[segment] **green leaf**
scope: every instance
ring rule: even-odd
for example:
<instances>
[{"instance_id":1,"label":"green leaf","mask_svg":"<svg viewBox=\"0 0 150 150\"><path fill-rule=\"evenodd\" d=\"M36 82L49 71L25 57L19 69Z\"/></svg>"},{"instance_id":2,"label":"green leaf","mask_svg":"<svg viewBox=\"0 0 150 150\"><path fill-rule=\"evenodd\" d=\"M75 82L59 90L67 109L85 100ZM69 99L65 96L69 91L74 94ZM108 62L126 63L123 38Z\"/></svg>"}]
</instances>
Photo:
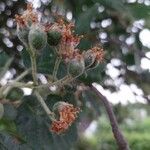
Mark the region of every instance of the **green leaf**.
<instances>
[{"instance_id":1,"label":"green leaf","mask_svg":"<svg viewBox=\"0 0 150 150\"><path fill-rule=\"evenodd\" d=\"M123 2L123 0L118 0L120 1L116 0L111 1L113 0L95 0L93 1L98 2L105 7L107 8L105 9L110 9L122 12L124 9L125 11L125 6Z\"/></svg>"},{"instance_id":2,"label":"green leaf","mask_svg":"<svg viewBox=\"0 0 150 150\"><path fill-rule=\"evenodd\" d=\"M51 143L50 137L47 133L49 133L48 129L44 122L45 117L40 116L36 115L37 111L38 111L38 107L37 106L38 102L34 96L26 96L28 97L24 97L22 105L18 108L18 115L16 121L16 123L18 131L24 138L27 143L28 146L32 148L31 149L39 150L43 149L46 150L45 146L49 146L50 148ZM43 143L44 142L46 143Z\"/></svg>"},{"instance_id":3,"label":"green leaf","mask_svg":"<svg viewBox=\"0 0 150 150\"><path fill-rule=\"evenodd\" d=\"M15 120L15 119L17 115L17 111L15 107L13 105L9 104L4 104L4 113L3 117L9 120Z\"/></svg>"},{"instance_id":4,"label":"green leaf","mask_svg":"<svg viewBox=\"0 0 150 150\"><path fill-rule=\"evenodd\" d=\"M0 132L3 131L16 131L16 127L14 122L5 118L1 118L3 119L0 119Z\"/></svg>"},{"instance_id":5,"label":"green leaf","mask_svg":"<svg viewBox=\"0 0 150 150\"><path fill-rule=\"evenodd\" d=\"M84 34L90 31L90 24L94 16L95 17L98 13L98 5L96 4L94 5L90 8L86 9L88 10L84 12L77 18L76 27L76 32L79 34Z\"/></svg>"},{"instance_id":6,"label":"green leaf","mask_svg":"<svg viewBox=\"0 0 150 150\"><path fill-rule=\"evenodd\" d=\"M19 142L23 142L24 143L25 142L23 138L19 135L16 129L16 125L14 121L9 120L5 118L4 118L0 120L0 135L5 135L7 140L8 139L9 139L10 136L12 140L13 141L17 140ZM11 143L9 140L9 144L7 144L4 142L6 142L5 139L0 142L2 142L3 141L6 145L6 147L9 145L11 145ZM15 144L14 142L13 144Z\"/></svg>"},{"instance_id":7,"label":"green leaf","mask_svg":"<svg viewBox=\"0 0 150 150\"><path fill-rule=\"evenodd\" d=\"M81 40L78 46L76 47L82 50L86 50L91 48L92 43L93 42L87 39L81 39Z\"/></svg>"},{"instance_id":8,"label":"green leaf","mask_svg":"<svg viewBox=\"0 0 150 150\"><path fill-rule=\"evenodd\" d=\"M85 84L90 85L94 82L101 83L103 78L104 64L102 64L93 69L87 71L87 73L84 73L80 78L79 76L79 80L80 80L85 83Z\"/></svg>"},{"instance_id":9,"label":"green leaf","mask_svg":"<svg viewBox=\"0 0 150 150\"><path fill-rule=\"evenodd\" d=\"M0 51L0 68L4 66L9 58L9 57L6 53L2 51L1 53Z\"/></svg>"},{"instance_id":10,"label":"green leaf","mask_svg":"<svg viewBox=\"0 0 150 150\"><path fill-rule=\"evenodd\" d=\"M124 55L123 59L126 63L128 65L134 65L135 63L134 55L131 53L126 54L128 55Z\"/></svg>"},{"instance_id":11,"label":"green leaf","mask_svg":"<svg viewBox=\"0 0 150 150\"><path fill-rule=\"evenodd\" d=\"M73 142L75 142L77 138L77 132L75 123L66 133L65 133L61 135L52 134L49 130L50 126L50 122L45 114L41 113L40 113L38 105L35 107L33 105L32 100L34 101L37 99L36 98L32 96L33 97L28 96L26 101L26 99L24 97L24 102L22 104L18 109L18 115L16 119L16 123L19 134L23 136L23 137L27 143L26 144L34 150L57 150L61 149L70 150L71 146L72 146ZM54 103L61 98L53 95L51 95L49 101L50 104L53 99L54 102L52 103ZM34 109L30 109L30 107L34 108L35 111L31 111Z\"/></svg>"},{"instance_id":12,"label":"green leaf","mask_svg":"<svg viewBox=\"0 0 150 150\"><path fill-rule=\"evenodd\" d=\"M58 67L57 78L60 79L66 76L67 74L67 64L66 66L65 62L62 61L60 64L59 69Z\"/></svg>"},{"instance_id":13,"label":"green leaf","mask_svg":"<svg viewBox=\"0 0 150 150\"><path fill-rule=\"evenodd\" d=\"M50 94L47 98L46 102L50 109L52 110L53 109L53 105L58 102L61 101L67 102L72 104L76 105L76 101L74 95L74 91L71 91L71 89L67 89L69 90L65 89L67 90L63 93L61 93L61 95Z\"/></svg>"},{"instance_id":14,"label":"green leaf","mask_svg":"<svg viewBox=\"0 0 150 150\"><path fill-rule=\"evenodd\" d=\"M3 77L8 70L13 60L13 57L9 57L5 52L0 52L0 79L3 78Z\"/></svg>"},{"instance_id":15,"label":"green leaf","mask_svg":"<svg viewBox=\"0 0 150 150\"><path fill-rule=\"evenodd\" d=\"M54 49L47 44L43 50L41 50L41 51L37 58L37 67L38 73L48 74L52 74L56 58L56 52L55 54ZM23 61L25 67L28 68L31 66L30 56L27 50L25 49L23 49L21 53L21 54Z\"/></svg>"},{"instance_id":16,"label":"green leaf","mask_svg":"<svg viewBox=\"0 0 150 150\"><path fill-rule=\"evenodd\" d=\"M59 95L52 94L48 95L46 102L47 104L51 110L53 109L53 105L58 102L61 101L62 101L62 97Z\"/></svg>"},{"instance_id":17,"label":"green leaf","mask_svg":"<svg viewBox=\"0 0 150 150\"><path fill-rule=\"evenodd\" d=\"M82 98L84 103L85 103L89 102L91 105L93 109L99 117L100 113L101 115L100 108L100 103L99 98L95 95L96 94L91 91L87 90L88 91L84 91L82 94Z\"/></svg>"},{"instance_id":18,"label":"green leaf","mask_svg":"<svg viewBox=\"0 0 150 150\"><path fill-rule=\"evenodd\" d=\"M150 6L148 6L144 4L136 3L132 3L134 4L128 4L129 10L130 10L132 15L137 19L149 19L150 15Z\"/></svg>"},{"instance_id":19,"label":"green leaf","mask_svg":"<svg viewBox=\"0 0 150 150\"><path fill-rule=\"evenodd\" d=\"M38 72L41 73L48 74L52 74L55 63L56 57L56 53L54 49L48 45L42 50L42 53L38 60Z\"/></svg>"},{"instance_id":20,"label":"green leaf","mask_svg":"<svg viewBox=\"0 0 150 150\"><path fill-rule=\"evenodd\" d=\"M4 148L4 150L33 150L25 144L23 144L19 143L22 142L24 143L24 141L18 134L14 133L12 135L8 133L4 132L0 134L0 148Z\"/></svg>"},{"instance_id":21,"label":"green leaf","mask_svg":"<svg viewBox=\"0 0 150 150\"><path fill-rule=\"evenodd\" d=\"M77 140L78 137L77 132L76 124L75 123L70 126L70 127L64 134L60 135L52 134L54 142L53 145L54 143L55 150L70 150L73 145Z\"/></svg>"}]
</instances>

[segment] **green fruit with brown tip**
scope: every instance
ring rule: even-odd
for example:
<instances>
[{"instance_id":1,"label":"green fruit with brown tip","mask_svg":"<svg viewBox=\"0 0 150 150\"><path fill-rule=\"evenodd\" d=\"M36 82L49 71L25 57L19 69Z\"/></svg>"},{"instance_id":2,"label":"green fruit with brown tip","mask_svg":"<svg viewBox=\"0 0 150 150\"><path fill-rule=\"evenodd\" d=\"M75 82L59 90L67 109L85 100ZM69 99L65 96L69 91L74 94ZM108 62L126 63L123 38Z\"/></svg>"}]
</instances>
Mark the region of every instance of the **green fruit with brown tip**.
<instances>
[{"instance_id":1,"label":"green fruit with brown tip","mask_svg":"<svg viewBox=\"0 0 150 150\"><path fill-rule=\"evenodd\" d=\"M42 28L38 27L36 27L32 26L28 36L28 39L30 47L37 50L41 50L42 49L46 46L47 42L47 36L45 32Z\"/></svg>"},{"instance_id":2,"label":"green fruit with brown tip","mask_svg":"<svg viewBox=\"0 0 150 150\"><path fill-rule=\"evenodd\" d=\"M47 35L48 39L48 44L49 44L53 46L54 46L58 45L61 39L61 37L62 37L60 32L56 31L48 31Z\"/></svg>"}]
</instances>

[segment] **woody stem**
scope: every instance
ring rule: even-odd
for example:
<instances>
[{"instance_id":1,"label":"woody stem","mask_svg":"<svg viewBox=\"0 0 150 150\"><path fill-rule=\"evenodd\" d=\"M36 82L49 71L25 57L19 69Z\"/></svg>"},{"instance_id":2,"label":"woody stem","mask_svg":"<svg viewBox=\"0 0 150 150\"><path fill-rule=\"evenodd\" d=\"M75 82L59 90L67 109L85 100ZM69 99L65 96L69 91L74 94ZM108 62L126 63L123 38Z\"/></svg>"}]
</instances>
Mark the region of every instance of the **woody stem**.
<instances>
[{"instance_id":1,"label":"woody stem","mask_svg":"<svg viewBox=\"0 0 150 150\"><path fill-rule=\"evenodd\" d=\"M100 99L103 103L109 118L112 129L112 131L116 140L116 142L118 146L119 150L130 150L128 143L124 137L120 129L119 128L118 123L116 119L115 115L111 106L109 102L106 97L99 92L96 87L92 85L91 88L91 90L95 92L96 94Z\"/></svg>"}]
</instances>

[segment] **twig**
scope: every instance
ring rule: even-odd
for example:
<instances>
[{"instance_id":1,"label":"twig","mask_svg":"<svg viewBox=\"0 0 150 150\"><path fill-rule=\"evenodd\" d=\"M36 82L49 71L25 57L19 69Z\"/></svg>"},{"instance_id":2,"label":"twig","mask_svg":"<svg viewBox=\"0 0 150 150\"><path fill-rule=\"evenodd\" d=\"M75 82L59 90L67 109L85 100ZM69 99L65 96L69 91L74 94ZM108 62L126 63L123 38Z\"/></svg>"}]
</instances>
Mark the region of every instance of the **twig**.
<instances>
[{"instance_id":1,"label":"twig","mask_svg":"<svg viewBox=\"0 0 150 150\"><path fill-rule=\"evenodd\" d=\"M26 75L30 73L31 69L32 68L30 68L26 70L21 74L14 80L16 82L22 80Z\"/></svg>"},{"instance_id":2,"label":"twig","mask_svg":"<svg viewBox=\"0 0 150 150\"><path fill-rule=\"evenodd\" d=\"M129 146L122 133L118 126L118 125L115 115L111 106L109 102L106 97L101 94L97 89L95 89L97 88L92 85L91 89L95 92L103 103L109 118L112 129L112 131L116 140L117 145L118 145L119 150L130 150Z\"/></svg>"},{"instance_id":3,"label":"twig","mask_svg":"<svg viewBox=\"0 0 150 150\"><path fill-rule=\"evenodd\" d=\"M9 91L7 91L7 88L10 88L11 91L11 88L16 87L21 87L19 88L25 87L30 88L34 88L34 85L33 84L29 84L18 82L11 82L13 83L9 83L4 86L0 88L0 98L5 98L7 95ZM6 92L5 90L6 88Z\"/></svg>"},{"instance_id":4,"label":"twig","mask_svg":"<svg viewBox=\"0 0 150 150\"><path fill-rule=\"evenodd\" d=\"M36 59L36 55L35 52L31 51L30 52L30 57L31 61L32 73L33 81L35 85L38 85L38 80L36 75L37 73Z\"/></svg>"},{"instance_id":5,"label":"twig","mask_svg":"<svg viewBox=\"0 0 150 150\"><path fill-rule=\"evenodd\" d=\"M10 88L17 87L23 88L24 87L28 88L32 88L36 87L32 84L28 83L16 82L11 82L13 83L9 83L2 87L3 90L2 91L6 89L8 87L12 87Z\"/></svg>"},{"instance_id":6,"label":"twig","mask_svg":"<svg viewBox=\"0 0 150 150\"><path fill-rule=\"evenodd\" d=\"M67 75L68 76L66 76L63 78L52 83L43 84L36 87L37 88L41 88L53 86L61 85L61 86L66 84L72 81L73 79L73 78Z\"/></svg>"},{"instance_id":7,"label":"twig","mask_svg":"<svg viewBox=\"0 0 150 150\"><path fill-rule=\"evenodd\" d=\"M15 82L9 83L4 86L0 88L0 93L2 93L4 94L2 95L6 95L6 90L4 93L2 92L7 88L19 87L24 88L22 87L31 88L37 89L41 88L53 86L61 85L61 86L66 84L72 81L74 79L69 76L65 76L65 77L55 82L51 83L44 84L36 86L30 83Z\"/></svg>"},{"instance_id":8,"label":"twig","mask_svg":"<svg viewBox=\"0 0 150 150\"><path fill-rule=\"evenodd\" d=\"M0 103L3 104L10 104L16 106L14 107L18 107L22 102L20 100L14 101L10 101L6 99L0 99Z\"/></svg>"},{"instance_id":9,"label":"twig","mask_svg":"<svg viewBox=\"0 0 150 150\"><path fill-rule=\"evenodd\" d=\"M3 78L3 77L9 68L14 58L15 57L11 57L7 62L0 73L0 79Z\"/></svg>"},{"instance_id":10,"label":"twig","mask_svg":"<svg viewBox=\"0 0 150 150\"><path fill-rule=\"evenodd\" d=\"M4 88L3 96L4 94L4 97L6 97L10 90L14 87L15 84L15 82L17 87L17 82L23 79L31 70L32 69L28 69L25 71L20 75L11 83L12 85L13 86L9 86L9 84L5 86L7 86L5 90ZM13 84L14 82L14 86ZM21 84L22 84L22 83L21 82Z\"/></svg>"},{"instance_id":11,"label":"twig","mask_svg":"<svg viewBox=\"0 0 150 150\"><path fill-rule=\"evenodd\" d=\"M57 57L56 60L53 72L53 81L56 79L58 70L61 60L61 58Z\"/></svg>"},{"instance_id":12,"label":"twig","mask_svg":"<svg viewBox=\"0 0 150 150\"><path fill-rule=\"evenodd\" d=\"M43 108L50 119L50 120L54 120L53 114L54 115L52 111L50 110L45 102L39 93L35 90L34 92L37 98L37 99L40 103Z\"/></svg>"}]
</instances>

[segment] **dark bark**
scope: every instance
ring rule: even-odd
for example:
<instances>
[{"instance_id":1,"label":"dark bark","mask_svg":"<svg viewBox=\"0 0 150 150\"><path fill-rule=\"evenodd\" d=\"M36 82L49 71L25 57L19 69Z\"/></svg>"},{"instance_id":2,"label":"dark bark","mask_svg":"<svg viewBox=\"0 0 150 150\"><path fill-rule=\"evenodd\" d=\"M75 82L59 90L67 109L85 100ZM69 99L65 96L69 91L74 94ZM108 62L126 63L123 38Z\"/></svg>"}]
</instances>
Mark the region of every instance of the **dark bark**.
<instances>
[{"instance_id":1,"label":"dark bark","mask_svg":"<svg viewBox=\"0 0 150 150\"><path fill-rule=\"evenodd\" d=\"M97 95L103 103L109 118L112 129L113 134L116 140L116 142L118 146L119 150L130 150L129 146L122 133L118 126L118 125L115 115L111 106L109 102L106 97L101 94L94 86L91 87L92 89Z\"/></svg>"}]
</instances>

